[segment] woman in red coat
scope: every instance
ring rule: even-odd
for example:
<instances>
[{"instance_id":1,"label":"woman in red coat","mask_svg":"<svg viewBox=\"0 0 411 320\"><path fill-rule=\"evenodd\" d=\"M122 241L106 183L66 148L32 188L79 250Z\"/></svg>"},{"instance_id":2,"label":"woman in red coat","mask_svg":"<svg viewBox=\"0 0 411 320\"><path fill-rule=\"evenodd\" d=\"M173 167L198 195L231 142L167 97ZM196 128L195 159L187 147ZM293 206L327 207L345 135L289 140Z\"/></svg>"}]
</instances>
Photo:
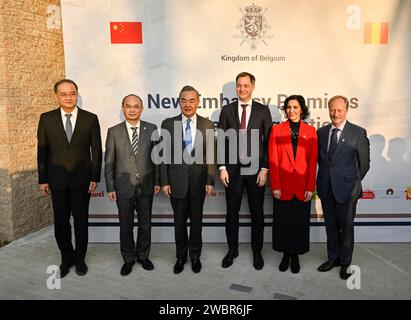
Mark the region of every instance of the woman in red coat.
<instances>
[{"instance_id":1,"label":"woman in red coat","mask_svg":"<svg viewBox=\"0 0 411 320\"><path fill-rule=\"evenodd\" d=\"M287 270L291 262L291 272L299 273L300 267L298 255L303 254L309 251L309 235L311 199L315 189L316 173L316 166L318 153L317 136L315 128L302 121L308 116L309 112L304 99L301 95L292 95L286 99L282 108L288 120L272 127L269 142L269 168L271 189L273 197L273 250L283 252L283 257L278 269L283 272Z\"/></svg>"}]
</instances>

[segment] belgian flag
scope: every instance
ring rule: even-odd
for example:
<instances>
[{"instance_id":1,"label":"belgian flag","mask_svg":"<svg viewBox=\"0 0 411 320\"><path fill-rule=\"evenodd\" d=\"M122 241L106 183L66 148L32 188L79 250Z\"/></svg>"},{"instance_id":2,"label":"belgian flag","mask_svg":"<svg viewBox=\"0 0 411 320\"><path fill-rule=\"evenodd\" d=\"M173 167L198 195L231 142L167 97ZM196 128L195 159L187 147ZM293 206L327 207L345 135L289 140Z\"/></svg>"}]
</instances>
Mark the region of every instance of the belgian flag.
<instances>
[{"instance_id":1,"label":"belgian flag","mask_svg":"<svg viewBox=\"0 0 411 320\"><path fill-rule=\"evenodd\" d=\"M365 23L364 28L364 44L387 44L388 42L389 24L387 23Z\"/></svg>"}]
</instances>

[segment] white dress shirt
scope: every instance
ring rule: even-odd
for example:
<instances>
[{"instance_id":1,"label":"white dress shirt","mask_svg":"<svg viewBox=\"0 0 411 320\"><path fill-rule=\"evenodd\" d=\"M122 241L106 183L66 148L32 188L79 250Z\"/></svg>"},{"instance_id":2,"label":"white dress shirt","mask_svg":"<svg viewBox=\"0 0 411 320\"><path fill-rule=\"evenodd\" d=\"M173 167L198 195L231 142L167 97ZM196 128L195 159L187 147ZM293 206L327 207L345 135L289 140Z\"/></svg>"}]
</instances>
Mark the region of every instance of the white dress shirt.
<instances>
[{"instance_id":1,"label":"white dress shirt","mask_svg":"<svg viewBox=\"0 0 411 320\"><path fill-rule=\"evenodd\" d=\"M239 121L241 125L241 121L243 109L242 104L247 104L246 111L246 128L248 127L248 123L250 118L251 112L251 110L252 100L246 101L248 102L243 102L239 100L238 101L238 109Z\"/></svg>"},{"instance_id":2,"label":"white dress shirt","mask_svg":"<svg viewBox=\"0 0 411 320\"><path fill-rule=\"evenodd\" d=\"M130 141L131 145L132 143L132 139L133 131L134 130L130 129L136 127L137 128L136 132L137 130L138 137L140 137L140 119L138 122L135 126L130 125L126 119L125 123L126 122L127 131Z\"/></svg>"},{"instance_id":3,"label":"white dress shirt","mask_svg":"<svg viewBox=\"0 0 411 320\"><path fill-rule=\"evenodd\" d=\"M196 113L194 116L190 118L191 122L190 121L191 134L192 140L191 138L192 144L192 148L194 148L194 144L196 132L197 120ZM182 114L182 121L183 139L185 136L185 132L187 124L187 120L188 118L183 115L185 114Z\"/></svg>"},{"instance_id":4,"label":"white dress shirt","mask_svg":"<svg viewBox=\"0 0 411 320\"><path fill-rule=\"evenodd\" d=\"M339 142L342 131L343 130L346 123L346 119L338 128L331 124L331 127L329 133L328 141L328 145L327 149L328 151L330 143L331 139L332 131L334 128L340 129L337 132L337 143Z\"/></svg>"},{"instance_id":5,"label":"white dress shirt","mask_svg":"<svg viewBox=\"0 0 411 320\"><path fill-rule=\"evenodd\" d=\"M64 130L66 130L66 125L67 117L64 115L68 114L71 114L70 120L72 127L72 132L74 132L76 121L78 113L78 108L77 105L71 113L67 113L62 109L64 108L60 108L61 114Z\"/></svg>"}]
</instances>

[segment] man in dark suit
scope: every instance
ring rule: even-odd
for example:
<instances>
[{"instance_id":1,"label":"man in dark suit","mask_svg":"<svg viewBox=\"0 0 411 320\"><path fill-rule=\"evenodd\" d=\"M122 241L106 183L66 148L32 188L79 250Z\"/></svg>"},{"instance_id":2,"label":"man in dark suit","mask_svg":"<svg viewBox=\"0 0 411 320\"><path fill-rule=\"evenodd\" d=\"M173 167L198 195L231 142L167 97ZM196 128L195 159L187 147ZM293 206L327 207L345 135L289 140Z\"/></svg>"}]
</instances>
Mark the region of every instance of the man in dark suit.
<instances>
[{"instance_id":1,"label":"man in dark suit","mask_svg":"<svg viewBox=\"0 0 411 320\"><path fill-rule=\"evenodd\" d=\"M126 276L131 272L136 259L145 270L151 270L155 267L148 258L151 244L151 218L153 198L153 194L160 192L159 179L159 166L154 164L151 158L151 152L158 139L157 126L139 119L143 110L143 103L139 96L130 94L123 99L121 108L126 120L108 130L106 142L105 163L105 177L108 196L111 201L116 201L119 213L120 229L120 248L124 263L119 274ZM135 243L133 233L135 209L138 216L138 229L137 244Z\"/></svg>"},{"instance_id":2,"label":"man in dark suit","mask_svg":"<svg viewBox=\"0 0 411 320\"><path fill-rule=\"evenodd\" d=\"M165 119L162 123L162 136L164 145L163 162L161 166L161 183L163 192L170 199L174 214L176 253L177 260L174 266L174 273L178 274L183 271L189 253L192 269L197 274L201 269L200 257L202 248L202 225L203 207L205 196L210 194L213 188L215 177L215 153L214 126L212 122L196 113L200 101L198 91L190 86L186 86L181 89L179 96L179 102L182 114L175 117ZM190 218L190 235L187 234L187 218Z\"/></svg>"},{"instance_id":3,"label":"man in dark suit","mask_svg":"<svg viewBox=\"0 0 411 320\"><path fill-rule=\"evenodd\" d=\"M225 140L225 154L222 160L218 159L220 176L220 181L225 185L227 207L226 220L226 233L229 250L222 262L222 267L226 268L232 265L233 261L238 255L239 212L244 188L246 188L248 197L248 203L251 215L251 245L253 253L253 267L258 270L263 268L264 262L261 252L263 245L264 217L263 206L268 167L268 143L269 131L272 125L271 114L268 107L252 100L252 93L255 88L255 78L251 73L243 72L236 76L236 92L238 96L238 101L227 105L222 108L219 120L218 158L220 153L220 141ZM231 139L230 135L234 134L236 139Z\"/></svg>"},{"instance_id":4,"label":"man in dark suit","mask_svg":"<svg viewBox=\"0 0 411 320\"><path fill-rule=\"evenodd\" d=\"M317 130L319 147L319 154L318 159L319 169L317 179L317 193L321 200L326 229L328 260L318 267L318 271L323 272L329 271L334 267L341 265L340 274L341 279L348 279L351 274L346 271L351 263L354 246L354 220L357 202L362 194L361 181L369 170L370 154L369 140L365 129L351 123L346 120L349 104L347 98L342 96L335 96L328 101L329 113L332 123Z\"/></svg>"},{"instance_id":5,"label":"man in dark suit","mask_svg":"<svg viewBox=\"0 0 411 320\"><path fill-rule=\"evenodd\" d=\"M72 80L62 79L55 84L54 89L59 106L59 108L42 114L38 126L38 172L40 188L46 196L51 193L54 212L54 219L55 235L62 259L60 267L60 277L65 277L69 272L71 266L75 265L77 275L85 275L88 269L85 260L88 242L88 216L90 193L95 190L100 179L102 152L99 121L96 115L81 109L77 107L78 87ZM70 220L71 213L74 217L75 245L73 250Z\"/></svg>"}]
</instances>

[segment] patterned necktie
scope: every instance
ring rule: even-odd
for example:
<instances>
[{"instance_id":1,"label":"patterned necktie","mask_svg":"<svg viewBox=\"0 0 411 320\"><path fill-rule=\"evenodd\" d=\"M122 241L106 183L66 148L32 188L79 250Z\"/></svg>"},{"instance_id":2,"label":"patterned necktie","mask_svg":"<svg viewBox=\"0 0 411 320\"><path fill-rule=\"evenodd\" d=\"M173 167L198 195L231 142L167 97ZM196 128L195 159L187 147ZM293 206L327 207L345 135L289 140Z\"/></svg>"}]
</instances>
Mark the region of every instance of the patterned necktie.
<instances>
[{"instance_id":1,"label":"patterned necktie","mask_svg":"<svg viewBox=\"0 0 411 320\"><path fill-rule=\"evenodd\" d=\"M139 137L138 134L138 127L131 127L132 132L133 130L132 139L132 147L134 154L137 154L138 144Z\"/></svg>"},{"instance_id":2,"label":"patterned necktie","mask_svg":"<svg viewBox=\"0 0 411 320\"><path fill-rule=\"evenodd\" d=\"M192 138L191 129L190 125L191 119L188 118L184 136L184 141L186 149L187 150L189 154L191 154L192 148Z\"/></svg>"},{"instance_id":3,"label":"patterned necktie","mask_svg":"<svg viewBox=\"0 0 411 320\"><path fill-rule=\"evenodd\" d=\"M73 114L65 114L66 119L66 123L65 127L66 135L69 143L71 141L72 133L72 125L70 119L72 115Z\"/></svg>"},{"instance_id":4,"label":"patterned necktie","mask_svg":"<svg viewBox=\"0 0 411 320\"><path fill-rule=\"evenodd\" d=\"M241 104L242 109L243 107L242 113L240 129L246 129L246 110L247 104Z\"/></svg>"},{"instance_id":5,"label":"patterned necktie","mask_svg":"<svg viewBox=\"0 0 411 320\"><path fill-rule=\"evenodd\" d=\"M335 153L337 146L337 134L339 130L338 128L334 128L332 131L328 153L328 160L331 161Z\"/></svg>"}]
</instances>

